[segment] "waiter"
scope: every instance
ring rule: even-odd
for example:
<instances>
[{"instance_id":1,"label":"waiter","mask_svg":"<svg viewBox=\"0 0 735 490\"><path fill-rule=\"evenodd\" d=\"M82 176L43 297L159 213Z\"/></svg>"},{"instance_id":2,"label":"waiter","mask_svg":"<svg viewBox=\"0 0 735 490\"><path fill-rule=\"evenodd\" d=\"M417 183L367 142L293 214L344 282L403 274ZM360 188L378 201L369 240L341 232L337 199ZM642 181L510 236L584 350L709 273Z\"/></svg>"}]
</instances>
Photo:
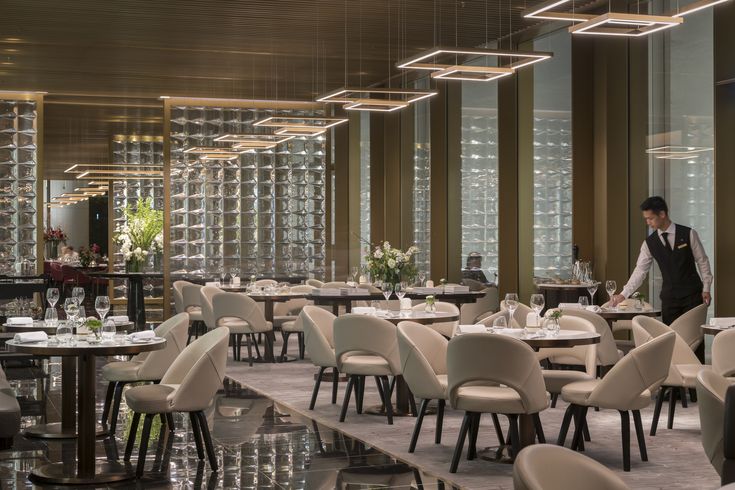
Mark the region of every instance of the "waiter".
<instances>
[{"instance_id":1,"label":"waiter","mask_svg":"<svg viewBox=\"0 0 735 490\"><path fill-rule=\"evenodd\" d=\"M668 325L687 311L703 303L709 305L711 300L710 289L713 278L708 258L696 231L688 227L673 223L669 217L667 204L662 197L654 196L646 199L640 207L647 225L654 230L643 242L635 269L621 293L612 297L612 306L619 304L641 286L654 259L658 265L663 278L660 296L662 302L662 321Z\"/></svg>"}]
</instances>

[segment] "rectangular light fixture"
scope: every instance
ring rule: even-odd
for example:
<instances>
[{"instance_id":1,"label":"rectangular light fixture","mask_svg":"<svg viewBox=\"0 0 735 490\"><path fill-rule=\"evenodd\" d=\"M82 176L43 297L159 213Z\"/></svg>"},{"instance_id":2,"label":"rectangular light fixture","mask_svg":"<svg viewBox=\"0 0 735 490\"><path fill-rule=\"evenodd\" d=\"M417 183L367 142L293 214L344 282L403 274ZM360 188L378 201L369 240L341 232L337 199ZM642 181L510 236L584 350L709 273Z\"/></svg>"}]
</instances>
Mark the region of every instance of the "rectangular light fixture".
<instances>
[{"instance_id":1,"label":"rectangular light fixture","mask_svg":"<svg viewBox=\"0 0 735 490\"><path fill-rule=\"evenodd\" d=\"M209 154L199 154L198 158L203 161L226 161L233 160L239 157L243 152L238 153L224 154L223 153Z\"/></svg>"},{"instance_id":2,"label":"rectangular light fixture","mask_svg":"<svg viewBox=\"0 0 735 490\"><path fill-rule=\"evenodd\" d=\"M111 173L107 174L101 174L86 172L76 176L75 178L79 180L92 180L101 179L114 181L121 180L134 180L153 179L151 180L163 179L163 172L155 172L148 174L129 174L125 173L121 174L120 173L114 174Z\"/></svg>"},{"instance_id":3,"label":"rectangular light fixture","mask_svg":"<svg viewBox=\"0 0 735 490\"><path fill-rule=\"evenodd\" d=\"M358 100L348 103L342 107L346 110L369 111L382 112L392 112L409 106L409 103L405 102L389 100L371 99L358 99Z\"/></svg>"},{"instance_id":4,"label":"rectangular light fixture","mask_svg":"<svg viewBox=\"0 0 735 490\"><path fill-rule=\"evenodd\" d=\"M511 75L515 72L512 68L498 67L488 67L469 65L454 65L438 71L431 73L431 78L442 79L472 81L490 81L507 76Z\"/></svg>"},{"instance_id":5,"label":"rectangular light fixture","mask_svg":"<svg viewBox=\"0 0 735 490\"><path fill-rule=\"evenodd\" d=\"M515 70L551 58L554 54L546 52L513 51L493 49L460 49L444 47L437 47L401 61L397 64L397 68L436 71L443 70L449 67L457 65L457 56L463 56L472 58L487 57L494 57L507 59L511 62L503 66ZM461 66L479 66L461 64Z\"/></svg>"},{"instance_id":6,"label":"rectangular light fixture","mask_svg":"<svg viewBox=\"0 0 735 490\"><path fill-rule=\"evenodd\" d=\"M293 138L292 136L287 136L271 134L225 134L214 139L214 141L234 143L233 149L248 148L272 148Z\"/></svg>"},{"instance_id":7,"label":"rectangular light fixture","mask_svg":"<svg viewBox=\"0 0 735 490\"><path fill-rule=\"evenodd\" d=\"M679 17L646 15L639 14L617 13L609 12L569 27L569 32L574 34L595 35L620 36L627 37L638 37L650 34L679 25L683 22L683 18Z\"/></svg>"},{"instance_id":8,"label":"rectangular light fixture","mask_svg":"<svg viewBox=\"0 0 735 490\"><path fill-rule=\"evenodd\" d=\"M408 104L436 95L439 92L428 90L381 89L377 88L364 89L358 88L342 88L318 97L316 101L320 102L337 103L351 103L360 100L368 99L373 100L371 95L383 96L385 98L379 98L373 99L379 101L384 101L397 99Z\"/></svg>"},{"instance_id":9,"label":"rectangular light fixture","mask_svg":"<svg viewBox=\"0 0 735 490\"><path fill-rule=\"evenodd\" d=\"M564 12L552 11L556 8L571 2L573 0L549 0L538 5L521 13L524 18L534 19L553 20L576 22L588 20L594 18L596 15L585 14L581 14L574 12Z\"/></svg>"},{"instance_id":10,"label":"rectangular light fixture","mask_svg":"<svg viewBox=\"0 0 735 490\"><path fill-rule=\"evenodd\" d=\"M672 12L670 15L673 17L683 17L685 16L703 9L712 7L719 4L726 2L730 0L698 0L687 5L682 8L677 12Z\"/></svg>"},{"instance_id":11,"label":"rectangular light fixture","mask_svg":"<svg viewBox=\"0 0 735 490\"><path fill-rule=\"evenodd\" d=\"M274 131L274 133L278 135L294 137L303 136L311 137L320 135L325 134L327 130L322 127L298 127L290 126L288 127L283 127Z\"/></svg>"},{"instance_id":12,"label":"rectangular light fixture","mask_svg":"<svg viewBox=\"0 0 735 490\"><path fill-rule=\"evenodd\" d=\"M230 154L238 154L243 152L234 151L231 147L211 147L195 146L183 150L184 153L195 154L195 155L200 154L216 155L221 154L221 155Z\"/></svg>"},{"instance_id":13,"label":"rectangular light fixture","mask_svg":"<svg viewBox=\"0 0 735 490\"><path fill-rule=\"evenodd\" d=\"M121 170L125 171L130 170L158 170L163 168L162 165L129 164L74 164L64 170L64 173L81 173L86 171L89 169L93 169L97 170L104 169L109 172L112 172Z\"/></svg>"},{"instance_id":14,"label":"rectangular light fixture","mask_svg":"<svg viewBox=\"0 0 735 490\"><path fill-rule=\"evenodd\" d=\"M648 149L647 148L646 153L653 154L667 154L686 153L686 154L702 152L712 151L715 149L711 147L680 146L672 145L665 145L657 147Z\"/></svg>"},{"instance_id":15,"label":"rectangular light fixture","mask_svg":"<svg viewBox=\"0 0 735 490\"><path fill-rule=\"evenodd\" d=\"M307 128L316 127L326 129L348 122L348 119L342 118L314 117L290 116L271 116L253 123L254 126L282 128L288 128L292 127L301 128Z\"/></svg>"}]
</instances>

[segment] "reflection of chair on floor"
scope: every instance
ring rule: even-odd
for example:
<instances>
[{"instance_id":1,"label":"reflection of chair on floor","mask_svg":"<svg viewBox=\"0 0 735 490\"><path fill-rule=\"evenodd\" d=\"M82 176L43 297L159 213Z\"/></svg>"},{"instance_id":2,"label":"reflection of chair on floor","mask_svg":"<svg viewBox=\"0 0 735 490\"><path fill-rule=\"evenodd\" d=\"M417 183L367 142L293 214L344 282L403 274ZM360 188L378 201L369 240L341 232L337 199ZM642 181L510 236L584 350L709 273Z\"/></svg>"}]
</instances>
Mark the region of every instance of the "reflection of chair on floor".
<instances>
[{"instance_id":1,"label":"reflection of chair on floor","mask_svg":"<svg viewBox=\"0 0 735 490\"><path fill-rule=\"evenodd\" d=\"M407 488L411 488L414 478L414 472L408 465L401 463L388 465L361 467L356 467L340 469L337 478L336 489L368 488L396 487Z\"/></svg>"}]
</instances>

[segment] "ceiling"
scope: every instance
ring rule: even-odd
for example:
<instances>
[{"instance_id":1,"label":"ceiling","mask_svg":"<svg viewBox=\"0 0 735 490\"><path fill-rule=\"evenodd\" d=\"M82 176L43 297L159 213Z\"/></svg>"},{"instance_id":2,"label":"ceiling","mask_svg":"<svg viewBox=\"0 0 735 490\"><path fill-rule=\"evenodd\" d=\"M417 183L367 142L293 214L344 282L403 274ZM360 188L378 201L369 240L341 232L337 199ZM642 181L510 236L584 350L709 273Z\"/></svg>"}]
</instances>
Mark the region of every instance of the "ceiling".
<instances>
[{"instance_id":1,"label":"ceiling","mask_svg":"<svg viewBox=\"0 0 735 490\"><path fill-rule=\"evenodd\" d=\"M474 46L503 37L502 44L508 43L507 36L535 24L521 18L520 12L541 2L537 0L317 0L254 0L246 1L216 0L124 0L114 1L2 0L3 29L0 34L0 90L47 91L45 111L45 165L53 179L67 164L109 161L108 144L112 134L162 134L160 95L195 97L313 100L315 95L347 85L368 85L378 83L398 73L394 66L398 60L438 45Z\"/></svg>"}]
</instances>

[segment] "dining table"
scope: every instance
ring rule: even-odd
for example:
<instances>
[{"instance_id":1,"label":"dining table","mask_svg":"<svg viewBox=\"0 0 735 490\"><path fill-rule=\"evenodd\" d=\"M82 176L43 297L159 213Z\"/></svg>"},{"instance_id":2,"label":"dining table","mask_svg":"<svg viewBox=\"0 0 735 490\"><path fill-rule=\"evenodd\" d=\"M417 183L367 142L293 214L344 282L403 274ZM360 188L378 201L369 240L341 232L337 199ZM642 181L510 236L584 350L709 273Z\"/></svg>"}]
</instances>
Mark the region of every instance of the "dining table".
<instances>
[{"instance_id":1,"label":"dining table","mask_svg":"<svg viewBox=\"0 0 735 490\"><path fill-rule=\"evenodd\" d=\"M59 430L67 437L75 435L77 440L77 456L76 461L42 464L31 471L30 478L32 482L39 484L72 485L101 484L112 483L135 478L135 472L131 465L124 465L113 461L97 462L95 454L95 440L98 435L96 409L96 358L100 356L134 355L139 353L163 349L166 343L165 339L155 338L145 341L135 342L127 338L122 343L112 342L90 342L80 336L68 343L59 343L54 336L45 341L21 342L14 339L6 342L6 346L13 351L38 356L60 356L62 360L62 412ZM76 407L73 401L76 393Z\"/></svg>"},{"instance_id":2,"label":"dining table","mask_svg":"<svg viewBox=\"0 0 735 490\"><path fill-rule=\"evenodd\" d=\"M604 318L608 323L611 329L615 321L623 320L631 320L637 316L644 316L656 318L661 316L661 309L644 309L628 308L622 309L618 307L603 307L597 314Z\"/></svg>"},{"instance_id":3,"label":"dining table","mask_svg":"<svg viewBox=\"0 0 735 490\"><path fill-rule=\"evenodd\" d=\"M146 318L144 293L143 284L143 279L158 279L163 278L163 272L117 272L101 271L86 273L90 277L94 277L112 279L121 279L126 280L128 284L127 293L127 316L135 325L135 329L139 331L145 329Z\"/></svg>"},{"instance_id":4,"label":"dining table","mask_svg":"<svg viewBox=\"0 0 735 490\"><path fill-rule=\"evenodd\" d=\"M708 325L701 325L701 328L704 334L715 336L725 331L735 328L735 326L729 325L731 326Z\"/></svg>"},{"instance_id":5,"label":"dining table","mask_svg":"<svg viewBox=\"0 0 735 490\"><path fill-rule=\"evenodd\" d=\"M352 308L352 301L385 301L386 299L382 293L371 293L366 289L364 294L314 294L314 292L305 295L304 297L311 301L316 305L331 305L333 314L339 315L339 307L344 306L346 313L350 313ZM412 292L409 290L404 297L414 300L425 300L427 296L432 295L438 301L451 303L460 308L462 304L470 303L474 303L479 299L485 296L485 291L475 291L451 293L437 293L433 294ZM394 295L387 299L396 299Z\"/></svg>"}]
</instances>

